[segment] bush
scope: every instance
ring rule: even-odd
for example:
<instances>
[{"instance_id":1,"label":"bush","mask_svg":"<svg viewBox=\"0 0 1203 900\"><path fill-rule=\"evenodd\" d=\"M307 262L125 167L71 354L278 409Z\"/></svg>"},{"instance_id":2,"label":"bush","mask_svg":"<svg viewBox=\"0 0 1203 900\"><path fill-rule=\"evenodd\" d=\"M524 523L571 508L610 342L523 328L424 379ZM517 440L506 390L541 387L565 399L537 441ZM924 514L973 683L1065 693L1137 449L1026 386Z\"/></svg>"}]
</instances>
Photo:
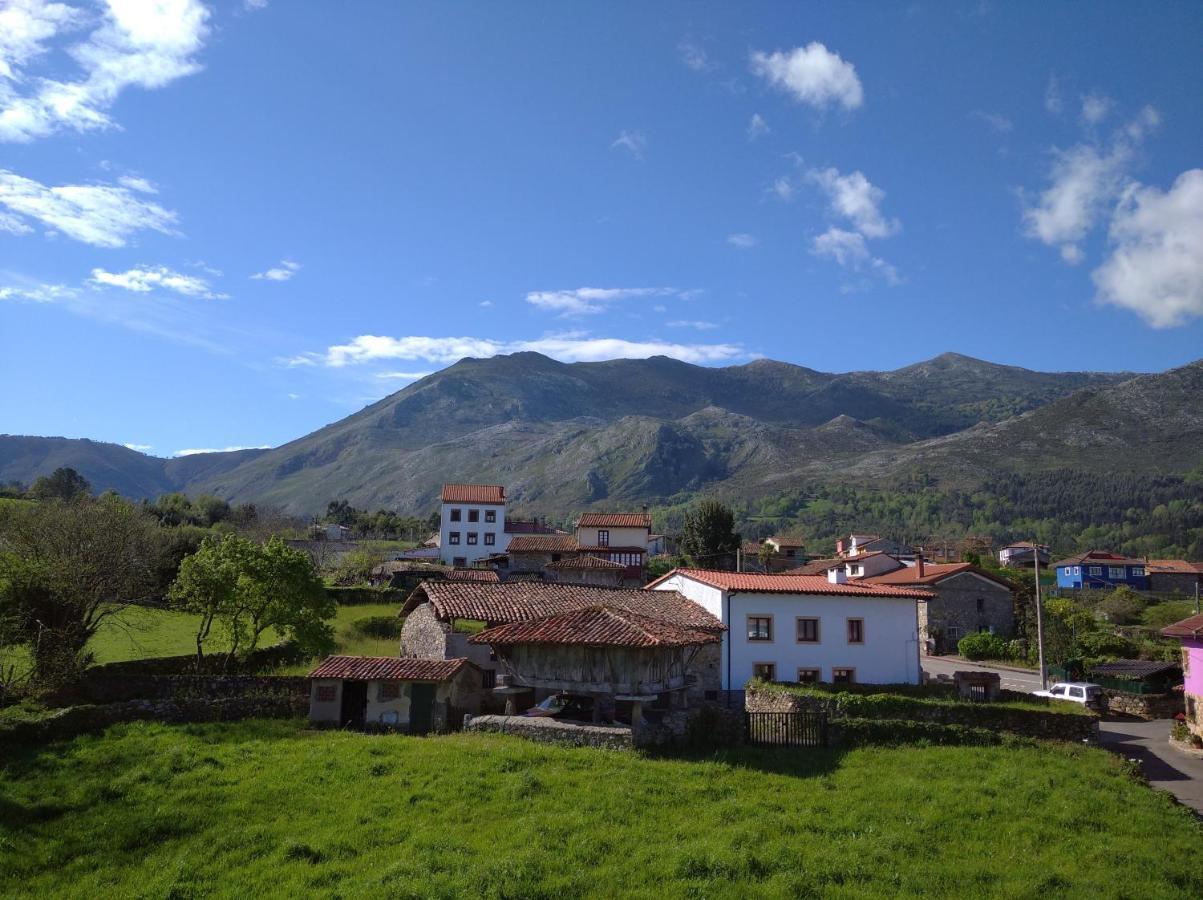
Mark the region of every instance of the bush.
<instances>
[{"instance_id":1,"label":"bush","mask_svg":"<svg viewBox=\"0 0 1203 900\"><path fill-rule=\"evenodd\" d=\"M1008 658L1008 645L999 636L983 631L963 637L958 643L958 652L967 660L1001 659Z\"/></svg>"},{"instance_id":2,"label":"bush","mask_svg":"<svg viewBox=\"0 0 1203 900\"><path fill-rule=\"evenodd\" d=\"M1194 603L1189 601L1168 601L1148 606L1143 612L1142 619L1144 626L1159 631L1163 628L1194 615Z\"/></svg>"},{"instance_id":3,"label":"bush","mask_svg":"<svg viewBox=\"0 0 1203 900\"><path fill-rule=\"evenodd\" d=\"M1099 602L1098 608L1110 623L1117 625L1124 625L1133 624L1139 621L1146 605L1146 601L1138 594L1130 588L1120 587L1110 593Z\"/></svg>"},{"instance_id":4,"label":"bush","mask_svg":"<svg viewBox=\"0 0 1203 900\"><path fill-rule=\"evenodd\" d=\"M1088 662L1110 661L1116 659L1128 659L1135 658L1137 654L1137 646L1131 641L1119 635L1103 631L1097 631L1080 636L1077 643L1082 657Z\"/></svg>"},{"instance_id":5,"label":"bush","mask_svg":"<svg viewBox=\"0 0 1203 900\"><path fill-rule=\"evenodd\" d=\"M352 626L352 630L359 635L364 637L384 639L394 639L400 637L403 624L403 620L397 616L381 615L358 619Z\"/></svg>"}]
</instances>

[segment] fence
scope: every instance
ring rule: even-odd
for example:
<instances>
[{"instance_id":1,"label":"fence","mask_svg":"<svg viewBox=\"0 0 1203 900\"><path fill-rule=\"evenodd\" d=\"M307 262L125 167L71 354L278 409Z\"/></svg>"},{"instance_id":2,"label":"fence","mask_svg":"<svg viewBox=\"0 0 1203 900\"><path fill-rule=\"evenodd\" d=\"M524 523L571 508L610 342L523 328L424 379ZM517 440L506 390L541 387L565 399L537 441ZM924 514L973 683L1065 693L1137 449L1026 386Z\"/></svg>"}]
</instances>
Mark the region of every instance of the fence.
<instances>
[{"instance_id":1,"label":"fence","mask_svg":"<svg viewBox=\"0 0 1203 900\"><path fill-rule=\"evenodd\" d=\"M828 742L828 722L826 712L819 710L781 712L745 712L745 731L747 744L781 747L826 747Z\"/></svg>"}]
</instances>

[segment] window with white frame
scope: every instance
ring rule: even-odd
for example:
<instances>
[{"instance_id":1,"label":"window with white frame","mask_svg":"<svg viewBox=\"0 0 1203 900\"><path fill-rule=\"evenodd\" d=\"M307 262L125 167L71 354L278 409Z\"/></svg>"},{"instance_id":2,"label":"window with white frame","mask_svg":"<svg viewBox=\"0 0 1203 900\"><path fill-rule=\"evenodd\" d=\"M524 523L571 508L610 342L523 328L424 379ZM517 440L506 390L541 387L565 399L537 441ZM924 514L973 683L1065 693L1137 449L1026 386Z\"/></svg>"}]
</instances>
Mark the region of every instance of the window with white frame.
<instances>
[{"instance_id":1,"label":"window with white frame","mask_svg":"<svg viewBox=\"0 0 1203 900\"><path fill-rule=\"evenodd\" d=\"M797 682L804 684L818 683L821 679L821 670L817 668L799 668L797 671Z\"/></svg>"},{"instance_id":2,"label":"window with white frame","mask_svg":"<svg viewBox=\"0 0 1203 900\"><path fill-rule=\"evenodd\" d=\"M479 537L478 532L472 531L467 533L467 545L477 545Z\"/></svg>"},{"instance_id":3,"label":"window with white frame","mask_svg":"<svg viewBox=\"0 0 1203 900\"><path fill-rule=\"evenodd\" d=\"M1112 580L1121 580L1125 578L1125 571L1124 567L1114 566L1110 566L1108 569L1108 577Z\"/></svg>"},{"instance_id":4,"label":"window with white frame","mask_svg":"<svg viewBox=\"0 0 1203 900\"><path fill-rule=\"evenodd\" d=\"M837 667L832 669L832 682L835 684L842 684L855 683L855 669L848 667L841 668Z\"/></svg>"},{"instance_id":5,"label":"window with white frame","mask_svg":"<svg viewBox=\"0 0 1203 900\"><path fill-rule=\"evenodd\" d=\"M1098 577L1102 576L1102 566L1089 566L1089 575L1091 576Z\"/></svg>"},{"instance_id":6,"label":"window with white frame","mask_svg":"<svg viewBox=\"0 0 1203 900\"><path fill-rule=\"evenodd\" d=\"M459 531L450 531L448 534L448 543L451 545L459 545L461 536Z\"/></svg>"},{"instance_id":7,"label":"window with white frame","mask_svg":"<svg viewBox=\"0 0 1203 900\"><path fill-rule=\"evenodd\" d=\"M599 529L597 538L598 546L604 547L608 547L610 542L610 532L606 529Z\"/></svg>"},{"instance_id":8,"label":"window with white frame","mask_svg":"<svg viewBox=\"0 0 1203 900\"><path fill-rule=\"evenodd\" d=\"M496 511L492 509L485 510L485 523L496 523Z\"/></svg>"},{"instance_id":9,"label":"window with white frame","mask_svg":"<svg viewBox=\"0 0 1203 900\"><path fill-rule=\"evenodd\" d=\"M484 535L484 545L491 546L495 545L496 539L495 533L491 532L486 532Z\"/></svg>"}]
</instances>

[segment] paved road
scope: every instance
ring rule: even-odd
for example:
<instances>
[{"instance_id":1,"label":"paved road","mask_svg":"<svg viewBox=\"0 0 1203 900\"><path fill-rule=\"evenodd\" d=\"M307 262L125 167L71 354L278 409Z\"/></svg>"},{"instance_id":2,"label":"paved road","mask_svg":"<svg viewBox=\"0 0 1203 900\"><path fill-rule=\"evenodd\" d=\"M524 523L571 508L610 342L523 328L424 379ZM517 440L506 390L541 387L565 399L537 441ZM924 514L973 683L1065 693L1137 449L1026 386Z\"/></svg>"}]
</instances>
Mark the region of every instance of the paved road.
<instances>
[{"instance_id":1,"label":"paved road","mask_svg":"<svg viewBox=\"0 0 1203 900\"><path fill-rule=\"evenodd\" d=\"M993 672L1000 676L1001 686L1004 689L1031 693L1040 689L1040 681L1038 673L990 667L948 657L924 656L921 660L923 670L933 677L940 674L951 676L956 671L971 670Z\"/></svg>"},{"instance_id":2,"label":"paved road","mask_svg":"<svg viewBox=\"0 0 1203 900\"><path fill-rule=\"evenodd\" d=\"M1105 721L1100 724L1100 739L1103 746L1126 757L1139 759L1145 774L1154 788L1168 791L1184 804L1203 814L1203 760L1190 757L1170 747L1167 740L1172 724L1172 719L1150 721L1127 720L1123 721Z\"/></svg>"}]
</instances>

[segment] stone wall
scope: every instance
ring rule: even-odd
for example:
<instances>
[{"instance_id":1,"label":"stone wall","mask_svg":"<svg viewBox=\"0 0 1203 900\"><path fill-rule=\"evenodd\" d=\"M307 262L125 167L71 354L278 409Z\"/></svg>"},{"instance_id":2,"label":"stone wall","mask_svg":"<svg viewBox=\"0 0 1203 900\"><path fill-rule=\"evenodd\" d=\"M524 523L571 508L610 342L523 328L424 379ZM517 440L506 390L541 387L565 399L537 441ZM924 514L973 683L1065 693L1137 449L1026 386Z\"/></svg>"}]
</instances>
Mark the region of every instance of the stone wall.
<instances>
[{"instance_id":1,"label":"stone wall","mask_svg":"<svg viewBox=\"0 0 1203 900\"><path fill-rule=\"evenodd\" d=\"M1137 694L1113 690L1105 689L1104 694L1107 699L1107 713L1134 717L1150 721L1160 719L1172 718L1184 711L1184 698L1182 693L1150 694Z\"/></svg>"},{"instance_id":2,"label":"stone wall","mask_svg":"<svg viewBox=\"0 0 1203 900\"><path fill-rule=\"evenodd\" d=\"M1009 640L1014 632L1013 591L1003 586L969 573L963 573L944 580L933 586L935 597L919 604L919 625L921 646L933 646L937 654L956 652L956 645L958 638L982 630L991 630L1003 640ZM959 637L948 637L949 626L959 629ZM982 608L977 608L980 599Z\"/></svg>"},{"instance_id":3,"label":"stone wall","mask_svg":"<svg viewBox=\"0 0 1203 900\"><path fill-rule=\"evenodd\" d=\"M196 674L196 654L186 654L110 663L94 666L87 670L87 676L122 676L156 674ZM300 661L304 656L294 643L288 641L257 649L241 662L231 661L233 672L254 672ZM221 674L225 661L224 653L204 656L201 672L212 675Z\"/></svg>"},{"instance_id":4,"label":"stone wall","mask_svg":"<svg viewBox=\"0 0 1203 900\"><path fill-rule=\"evenodd\" d=\"M448 639L452 633L451 624L438 620L430 603L426 602L416 607L407 617L402 629L400 643L400 657L436 660L451 658L447 654Z\"/></svg>"},{"instance_id":5,"label":"stone wall","mask_svg":"<svg viewBox=\"0 0 1203 900\"><path fill-rule=\"evenodd\" d=\"M544 579L548 582L570 584L582 584L594 586L618 588L625 585L624 570L620 569L561 569L547 568L543 570Z\"/></svg>"},{"instance_id":6,"label":"stone wall","mask_svg":"<svg viewBox=\"0 0 1203 900\"><path fill-rule=\"evenodd\" d=\"M271 696L290 696L308 698L309 680L302 676L209 676L138 674L118 675L88 672L75 690L77 699L86 703L99 704L139 699L159 700L202 699Z\"/></svg>"},{"instance_id":7,"label":"stone wall","mask_svg":"<svg viewBox=\"0 0 1203 900\"><path fill-rule=\"evenodd\" d=\"M491 732L515 735L539 742L581 747L593 747L616 750L630 750L635 746L630 728L622 726L585 725L559 721L551 718L495 715L473 716L465 725L465 730L479 732Z\"/></svg>"}]
</instances>

